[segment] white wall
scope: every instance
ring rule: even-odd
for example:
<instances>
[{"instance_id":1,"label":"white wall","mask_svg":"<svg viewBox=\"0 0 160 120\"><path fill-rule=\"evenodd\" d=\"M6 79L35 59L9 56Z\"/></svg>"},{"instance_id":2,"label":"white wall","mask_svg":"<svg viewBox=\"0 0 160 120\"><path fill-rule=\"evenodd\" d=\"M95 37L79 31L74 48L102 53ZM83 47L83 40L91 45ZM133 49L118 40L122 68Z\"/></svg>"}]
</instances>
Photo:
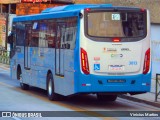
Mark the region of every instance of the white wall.
<instances>
[{"instance_id":1,"label":"white wall","mask_svg":"<svg viewBox=\"0 0 160 120\"><path fill-rule=\"evenodd\" d=\"M152 47L151 45L152 55L152 78L155 78L156 74L156 73L160 73L160 24L151 24L151 39Z\"/></svg>"},{"instance_id":2,"label":"white wall","mask_svg":"<svg viewBox=\"0 0 160 120\"><path fill-rule=\"evenodd\" d=\"M151 24L151 40L159 40L160 42L160 24Z\"/></svg>"}]
</instances>

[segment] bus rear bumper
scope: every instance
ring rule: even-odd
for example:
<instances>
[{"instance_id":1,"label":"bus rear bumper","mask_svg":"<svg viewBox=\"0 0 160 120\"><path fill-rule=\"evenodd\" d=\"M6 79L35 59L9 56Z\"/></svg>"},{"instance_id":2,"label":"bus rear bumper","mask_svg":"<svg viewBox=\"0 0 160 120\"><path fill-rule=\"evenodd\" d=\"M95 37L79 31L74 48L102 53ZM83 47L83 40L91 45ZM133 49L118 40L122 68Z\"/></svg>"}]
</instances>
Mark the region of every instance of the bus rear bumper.
<instances>
[{"instance_id":1,"label":"bus rear bumper","mask_svg":"<svg viewBox=\"0 0 160 120\"><path fill-rule=\"evenodd\" d=\"M118 94L123 93L137 94L142 93L149 92L151 87L151 73L145 75L141 74L140 75L124 76L106 76L88 75L84 76L84 75L79 78L79 83L77 88L76 86L75 92L78 93L120 93Z\"/></svg>"}]
</instances>

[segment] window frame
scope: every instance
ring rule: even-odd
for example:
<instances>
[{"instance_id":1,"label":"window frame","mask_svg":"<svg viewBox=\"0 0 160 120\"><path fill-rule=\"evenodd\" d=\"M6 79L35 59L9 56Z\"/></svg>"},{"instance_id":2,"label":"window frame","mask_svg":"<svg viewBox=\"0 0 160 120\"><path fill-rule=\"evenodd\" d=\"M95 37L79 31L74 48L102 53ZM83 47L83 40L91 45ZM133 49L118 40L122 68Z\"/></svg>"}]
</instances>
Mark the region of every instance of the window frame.
<instances>
[{"instance_id":1,"label":"window frame","mask_svg":"<svg viewBox=\"0 0 160 120\"><path fill-rule=\"evenodd\" d=\"M90 9L90 11L84 10L84 33L86 37L94 41L101 42L112 42L113 40L113 38L120 38L121 42L130 42L139 41L143 39L147 36L147 31L148 33L147 28L147 10L141 11L141 9L139 8L128 8L122 7L116 8L112 7L112 8L101 9L93 8L95 9ZM113 37L106 37L90 36L88 33L88 18L87 20L88 13L92 13L94 12L121 12L119 13L123 12L132 13L140 12L144 14L144 18L143 18L145 23L144 27L145 31L144 35L139 37L115 37L117 36Z\"/></svg>"}]
</instances>

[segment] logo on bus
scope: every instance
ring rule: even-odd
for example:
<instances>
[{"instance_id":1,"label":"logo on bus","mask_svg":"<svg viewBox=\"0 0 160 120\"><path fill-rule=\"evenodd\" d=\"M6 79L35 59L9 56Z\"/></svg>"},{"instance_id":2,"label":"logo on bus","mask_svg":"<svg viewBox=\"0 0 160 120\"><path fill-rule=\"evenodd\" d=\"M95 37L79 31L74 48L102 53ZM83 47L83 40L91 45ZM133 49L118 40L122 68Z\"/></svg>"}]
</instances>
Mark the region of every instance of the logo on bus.
<instances>
[{"instance_id":1,"label":"logo on bus","mask_svg":"<svg viewBox=\"0 0 160 120\"><path fill-rule=\"evenodd\" d=\"M125 66L123 65L109 65L109 70L114 71L123 71Z\"/></svg>"},{"instance_id":2,"label":"logo on bus","mask_svg":"<svg viewBox=\"0 0 160 120\"><path fill-rule=\"evenodd\" d=\"M103 52L113 53L117 52L117 49L115 48L103 48Z\"/></svg>"},{"instance_id":3,"label":"logo on bus","mask_svg":"<svg viewBox=\"0 0 160 120\"><path fill-rule=\"evenodd\" d=\"M123 54L111 54L111 58L122 58L123 56Z\"/></svg>"},{"instance_id":4,"label":"logo on bus","mask_svg":"<svg viewBox=\"0 0 160 120\"><path fill-rule=\"evenodd\" d=\"M136 61L129 61L129 65L137 65L139 63Z\"/></svg>"},{"instance_id":5,"label":"logo on bus","mask_svg":"<svg viewBox=\"0 0 160 120\"><path fill-rule=\"evenodd\" d=\"M100 64L94 64L94 70L100 70Z\"/></svg>"},{"instance_id":6,"label":"logo on bus","mask_svg":"<svg viewBox=\"0 0 160 120\"><path fill-rule=\"evenodd\" d=\"M117 52L117 49L115 48L107 48L107 52Z\"/></svg>"},{"instance_id":7,"label":"logo on bus","mask_svg":"<svg viewBox=\"0 0 160 120\"><path fill-rule=\"evenodd\" d=\"M121 51L132 51L128 48L121 48Z\"/></svg>"}]
</instances>

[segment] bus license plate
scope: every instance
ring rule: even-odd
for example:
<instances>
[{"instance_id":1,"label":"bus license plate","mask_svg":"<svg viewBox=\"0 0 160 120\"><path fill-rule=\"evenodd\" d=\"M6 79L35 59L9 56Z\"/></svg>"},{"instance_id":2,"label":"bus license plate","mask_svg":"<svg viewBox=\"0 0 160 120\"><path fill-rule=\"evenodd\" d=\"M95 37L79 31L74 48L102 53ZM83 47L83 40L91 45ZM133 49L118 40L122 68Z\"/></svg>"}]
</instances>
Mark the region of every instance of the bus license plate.
<instances>
[{"instance_id":1,"label":"bus license plate","mask_svg":"<svg viewBox=\"0 0 160 120\"><path fill-rule=\"evenodd\" d=\"M109 65L109 70L112 71L124 71L124 65Z\"/></svg>"},{"instance_id":2,"label":"bus license plate","mask_svg":"<svg viewBox=\"0 0 160 120\"><path fill-rule=\"evenodd\" d=\"M115 80L107 80L108 83L125 83L127 81L123 79L117 79Z\"/></svg>"}]
</instances>

